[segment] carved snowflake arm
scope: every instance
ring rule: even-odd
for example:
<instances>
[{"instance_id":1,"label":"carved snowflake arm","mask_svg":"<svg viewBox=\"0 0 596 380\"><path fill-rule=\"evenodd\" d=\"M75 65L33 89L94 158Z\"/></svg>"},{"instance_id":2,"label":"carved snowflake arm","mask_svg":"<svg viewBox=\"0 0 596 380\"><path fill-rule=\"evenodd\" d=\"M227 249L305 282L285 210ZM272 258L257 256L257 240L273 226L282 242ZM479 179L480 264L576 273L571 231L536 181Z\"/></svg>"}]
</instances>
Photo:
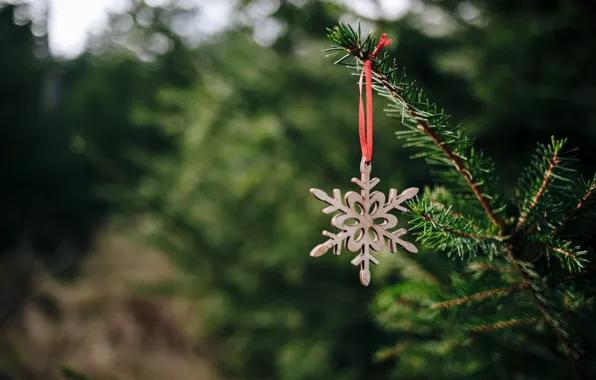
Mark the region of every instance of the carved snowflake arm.
<instances>
[{"instance_id":1,"label":"carved snowflake arm","mask_svg":"<svg viewBox=\"0 0 596 380\"><path fill-rule=\"evenodd\" d=\"M411 243L400 239L400 237L406 234L408 230L401 228L393 232L388 232L384 235L389 239L389 247L391 253L397 253L397 245L401 246L408 251L412 253L417 253L418 251L416 247Z\"/></svg>"},{"instance_id":2,"label":"carved snowflake arm","mask_svg":"<svg viewBox=\"0 0 596 380\"><path fill-rule=\"evenodd\" d=\"M313 196L317 199L331 205L322 210L324 214L329 214L336 211L340 211L344 213L348 213L349 209L342 203L341 197L341 193L339 189L333 189L333 198L329 197L323 190L313 188L309 190Z\"/></svg>"},{"instance_id":3,"label":"carved snowflake arm","mask_svg":"<svg viewBox=\"0 0 596 380\"><path fill-rule=\"evenodd\" d=\"M395 209L404 212L409 211L404 207L400 205L406 201L415 197L420 190L417 188L408 188L398 195L396 189L390 189L387 203L383 206L386 212L392 209Z\"/></svg>"},{"instance_id":4,"label":"carved snowflake arm","mask_svg":"<svg viewBox=\"0 0 596 380\"><path fill-rule=\"evenodd\" d=\"M337 234L332 233L327 231L323 231L323 235L331 238L324 243L318 245L310 252L310 256L315 257L319 257L325 254L329 249L333 248L333 253L336 255L340 255L341 251L341 247L344 242L349 236L348 232L343 231Z\"/></svg>"},{"instance_id":5,"label":"carved snowflake arm","mask_svg":"<svg viewBox=\"0 0 596 380\"><path fill-rule=\"evenodd\" d=\"M318 245L310 252L310 256L317 257L324 255L332 247L335 255L340 255L342 245L349 236L349 233L345 231L335 234L327 231L323 231L323 235L329 237L330 239L323 243ZM324 191L312 188L314 189L310 189L311 194L316 198L330 205L323 209L323 213L328 214L339 211L343 214L348 214L352 211L342 203L340 189L333 189L333 198L327 195Z\"/></svg>"},{"instance_id":6,"label":"carved snowflake arm","mask_svg":"<svg viewBox=\"0 0 596 380\"><path fill-rule=\"evenodd\" d=\"M375 257L370 254L369 247L365 245L361 253L357 256L350 262L355 266L360 266L360 280L362 285L367 286L369 285L371 279L370 266L371 261L374 265L378 265L379 261Z\"/></svg>"}]
</instances>

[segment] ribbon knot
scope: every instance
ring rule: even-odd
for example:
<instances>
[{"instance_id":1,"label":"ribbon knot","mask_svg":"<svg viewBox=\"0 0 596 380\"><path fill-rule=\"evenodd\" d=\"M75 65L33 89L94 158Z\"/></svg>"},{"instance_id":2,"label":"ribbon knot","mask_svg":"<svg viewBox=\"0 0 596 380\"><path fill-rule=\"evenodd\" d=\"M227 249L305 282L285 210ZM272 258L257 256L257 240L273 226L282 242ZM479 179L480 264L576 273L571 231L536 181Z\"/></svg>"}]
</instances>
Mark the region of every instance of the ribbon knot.
<instances>
[{"instance_id":1,"label":"ribbon knot","mask_svg":"<svg viewBox=\"0 0 596 380\"><path fill-rule=\"evenodd\" d=\"M373 141L373 120L372 89L372 60L375 58L382 48L392 43L392 39L387 39L387 34L382 34L378 44L374 51L364 60L364 67L361 73L359 84L360 97L359 106L359 131L362 156L367 164L372 159ZM365 118L364 106L362 96L362 81L364 75L366 82L366 123Z\"/></svg>"}]
</instances>

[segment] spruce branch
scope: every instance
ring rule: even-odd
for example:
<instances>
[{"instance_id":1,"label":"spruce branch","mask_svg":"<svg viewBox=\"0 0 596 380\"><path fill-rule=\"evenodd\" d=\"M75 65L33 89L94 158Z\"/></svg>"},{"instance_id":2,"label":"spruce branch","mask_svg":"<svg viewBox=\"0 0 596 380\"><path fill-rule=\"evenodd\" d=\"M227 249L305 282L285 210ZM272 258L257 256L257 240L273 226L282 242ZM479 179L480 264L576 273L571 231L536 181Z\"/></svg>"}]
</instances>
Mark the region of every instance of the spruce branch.
<instances>
[{"instance_id":1,"label":"spruce branch","mask_svg":"<svg viewBox=\"0 0 596 380\"><path fill-rule=\"evenodd\" d=\"M502 208L499 201L500 197L495 184L494 168L491 162L483 156L482 152L475 149L473 140L465 136L460 132L451 130L447 122L449 118L443 110L439 111L415 85L406 81L405 73L398 77L398 68L395 62L390 63L386 53L383 58L374 58L372 67L373 79L381 85L373 86L379 94L391 100L390 108L386 110L390 117L396 115L408 129L397 135L407 139L408 145L418 147L424 151L417 156L426 158L428 163L438 165L446 168L438 174L462 189L461 181L453 177L452 167L464 182L466 189L476 197L489 220L502 232L505 228L505 224L498 214ZM360 71L360 64L367 59L376 41L369 35L362 43L360 30L356 31L348 25L341 24L333 29L328 29L328 38L336 44L329 51L332 55L342 54L342 62L346 55L352 55L358 62L354 65L346 65L351 69ZM499 208L495 209L494 204L499 204Z\"/></svg>"},{"instance_id":2,"label":"spruce branch","mask_svg":"<svg viewBox=\"0 0 596 380\"><path fill-rule=\"evenodd\" d=\"M585 208L586 204L593 200L594 195L596 192L596 174L591 180L587 181L581 181L583 186L580 187L585 188L583 196L579 200L576 205L569 210L560 225L553 230L552 235L557 235L563 231L574 218L578 214Z\"/></svg>"},{"instance_id":3,"label":"spruce branch","mask_svg":"<svg viewBox=\"0 0 596 380\"><path fill-rule=\"evenodd\" d=\"M476 325L469 328L469 332L478 332L482 333L489 332L494 330L515 327L525 325L532 325L538 323L543 319L536 317L528 317L526 318L518 318L510 319L505 321L501 321L493 323L480 325ZM580 304L576 305L572 308L570 310L575 312L585 307L585 302Z\"/></svg>"},{"instance_id":4,"label":"spruce branch","mask_svg":"<svg viewBox=\"0 0 596 380\"><path fill-rule=\"evenodd\" d=\"M386 53L382 57L371 59L375 92L390 100L385 112L391 118L400 120L405 129L396 133L397 137L405 140L404 146L418 150L412 158L421 158L438 169L435 173L447 187L444 191L427 191L425 197L410 201L412 231L417 231L417 240L427 247L470 260L467 270L476 278L484 276L494 288L478 292L472 283L456 275L451 276L449 286L457 290L457 295L471 294L442 302L408 304L409 298L394 298L394 304L407 305L422 314L431 310L443 309L523 291L525 293L491 302L523 315L494 318L469 328L469 332L483 332L545 321L557 337L574 368L581 351L574 345L567 322L561 314L562 306L561 294L571 294L574 285L558 286L568 281L576 280L596 271L596 266L588 266L586 247L596 225L596 209L592 203L596 189L596 177L577 186L573 177L571 150L564 149L566 140L551 139L548 145L539 144L531 161L520 178L515 200L504 201L497 183L493 163L474 147L474 140L465 136L461 127L448 125L450 116L430 101L416 85L407 81L405 74ZM341 24L328 32L328 37L335 44L328 52L342 57L335 63L347 66L358 75L376 45L375 39L370 35L362 41L360 29L356 31L348 25ZM505 207L518 205L517 219L504 216ZM536 307L540 317L522 311L524 306ZM548 273L553 260L562 265ZM432 294L443 293L436 284ZM578 285L580 289L588 287L585 282Z\"/></svg>"},{"instance_id":5,"label":"spruce branch","mask_svg":"<svg viewBox=\"0 0 596 380\"><path fill-rule=\"evenodd\" d=\"M534 301L535 305L542 315L544 319L548 324L557 337L564 350L565 354L569 359L573 368L576 366L576 362L580 354L573 345L570 338L570 333L566 322L556 310L553 304L545 295L545 285L540 281L538 273L534 272L530 264L521 262L517 260L513 262L522 279L522 283L529 290ZM515 259L515 253L512 249L508 249L512 259Z\"/></svg>"},{"instance_id":6,"label":"spruce branch","mask_svg":"<svg viewBox=\"0 0 596 380\"><path fill-rule=\"evenodd\" d=\"M572 182L565 174L574 171L566 165L571 159L563 149L566 140L557 140L553 137L550 144L546 146L539 144L530 166L525 171L521 178L517 193L521 200L520 213L515 229L516 233L521 231L528 220L532 220L534 224L528 229L534 231L546 216L547 207L550 201L561 197L556 193L567 189L557 183ZM574 365L579 356L579 352L571 343L569 330L566 323L555 309L555 307L545 294L545 284L539 279L539 275L532 270L529 262L522 265L518 259L519 246L508 246L506 249L513 264L520 276L523 284L530 292L536 306L557 337L564 349L565 354ZM561 247L554 244L546 251L559 253L559 258L563 258L570 270L575 266L582 268L577 254L568 251L569 244L565 244Z\"/></svg>"},{"instance_id":7,"label":"spruce branch","mask_svg":"<svg viewBox=\"0 0 596 380\"><path fill-rule=\"evenodd\" d=\"M428 200L431 205L436 206L440 210L446 210L454 216L454 217L465 220L468 223L477 231L480 228L474 223L476 222L470 219L470 218L455 210L456 207L461 206L460 201L456 199L450 194L448 190L440 186L432 188L425 188L424 195Z\"/></svg>"},{"instance_id":8,"label":"spruce branch","mask_svg":"<svg viewBox=\"0 0 596 380\"><path fill-rule=\"evenodd\" d=\"M522 283L514 289L508 288L512 291L526 289L530 291L535 306L542 315L543 318L551 328L564 349L565 356L569 359L572 368L576 368L580 353L572 343L570 337L570 333L566 322L555 309L555 307L545 294L546 284L542 283L539 278L539 274L534 271L531 264L522 262L517 257L515 250L510 247L505 247L514 266L522 279Z\"/></svg>"},{"instance_id":9,"label":"spruce branch","mask_svg":"<svg viewBox=\"0 0 596 380\"><path fill-rule=\"evenodd\" d=\"M493 331L493 330L509 328L525 325L531 325L536 323L541 319L534 317L529 317L527 318L517 318L499 322L488 324L478 325L470 327L469 330L470 332L483 333Z\"/></svg>"},{"instance_id":10,"label":"spruce branch","mask_svg":"<svg viewBox=\"0 0 596 380\"><path fill-rule=\"evenodd\" d=\"M566 257L569 257L575 259L577 258L577 254L574 254L561 248L555 247L548 247L550 248L554 251L561 254Z\"/></svg>"},{"instance_id":11,"label":"spruce branch","mask_svg":"<svg viewBox=\"0 0 596 380\"><path fill-rule=\"evenodd\" d=\"M518 233L530 219L531 220L538 223L548 201L549 195L556 195L557 191L565 190L558 184L562 182L572 182L567 176L567 174L574 171L566 165L573 160L563 148L567 139L557 140L553 137L549 145L538 144L537 148L531 163L523 173L518 186L517 193L519 197L522 201L520 207L520 214L515 229ZM556 194L548 194L553 191Z\"/></svg>"},{"instance_id":12,"label":"spruce branch","mask_svg":"<svg viewBox=\"0 0 596 380\"><path fill-rule=\"evenodd\" d=\"M529 242L536 244L546 253L549 260L552 256L559 261L565 269L572 273L580 272L588 261L586 256L587 252L578 245L570 241L563 240L555 237L549 234L550 235L536 235L529 238Z\"/></svg>"},{"instance_id":13,"label":"spruce branch","mask_svg":"<svg viewBox=\"0 0 596 380\"><path fill-rule=\"evenodd\" d=\"M456 216L450 212L450 208L445 209L436 205L431 205L425 197L421 199L412 200L409 204L410 210L415 216L410 222L413 226L410 231L420 231L419 235L417 239L427 246L444 251L450 256L454 253L461 257L473 257L482 252L490 254L498 252L501 239L498 235L493 234L491 230L479 228L475 225L463 218Z\"/></svg>"},{"instance_id":14,"label":"spruce branch","mask_svg":"<svg viewBox=\"0 0 596 380\"><path fill-rule=\"evenodd\" d=\"M473 301L477 301L485 298L512 293L520 290L528 288L528 284L522 283L517 285L501 288L493 289L476 293L471 295L462 297L455 299L435 303L430 306L431 309L440 309L452 307L457 306Z\"/></svg>"},{"instance_id":15,"label":"spruce branch","mask_svg":"<svg viewBox=\"0 0 596 380\"><path fill-rule=\"evenodd\" d=\"M497 288L476 293L455 299L435 303L430 306L431 309L439 309L457 306L467 303L471 301L476 301L495 296L512 293L530 288L530 283L527 281L510 286L501 288ZM592 266L579 273L572 274L551 280L546 282L546 286L555 286L565 282L586 276L596 272L596 266Z\"/></svg>"},{"instance_id":16,"label":"spruce branch","mask_svg":"<svg viewBox=\"0 0 596 380\"><path fill-rule=\"evenodd\" d=\"M556 151L553 157L549 161L549 166L545 174L542 182L538 190L531 201L529 207L523 211L518 221L516 228L518 230L522 227L526 220L528 216L535 208L538 204L548 185L552 177L553 170L559 163Z\"/></svg>"}]
</instances>

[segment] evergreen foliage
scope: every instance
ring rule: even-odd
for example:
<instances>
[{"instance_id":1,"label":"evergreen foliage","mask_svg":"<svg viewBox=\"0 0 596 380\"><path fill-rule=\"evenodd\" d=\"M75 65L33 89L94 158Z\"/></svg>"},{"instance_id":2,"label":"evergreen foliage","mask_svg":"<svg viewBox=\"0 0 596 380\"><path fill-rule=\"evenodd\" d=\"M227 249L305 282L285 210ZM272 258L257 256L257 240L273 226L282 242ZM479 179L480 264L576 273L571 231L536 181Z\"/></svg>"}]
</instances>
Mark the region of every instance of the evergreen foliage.
<instances>
[{"instance_id":1,"label":"evergreen foliage","mask_svg":"<svg viewBox=\"0 0 596 380\"><path fill-rule=\"evenodd\" d=\"M373 79L377 93L390 100L386 115L399 120L406 129L397 133L416 154L437 168L435 174L446 188L427 190L425 196L410 203L412 231L417 232L418 240L429 249L444 252L446 256L461 260L447 278L437 279L437 266L431 271L420 266L414 275L404 275L404 281L386 288L379 296L376 306L380 322L400 334L419 332L413 339L400 339L394 349L381 352L381 357L398 356L400 378L416 378L428 368L435 372L439 366L443 378L474 378L491 379L512 378L511 374L496 369L503 360L540 360L551 378L561 378L571 373L578 378L594 378L596 368L592 356L595 341L592 329L583 322L591 316L594 301L593 276L596 267L591 264L590 231L572 228L574 223L591 225L596 213L593 194L596 183L577 176L573 166L573 150L567 148L564 140L552 139L548 145L539 144L534 157L522 174L515 197L508 199L499 188L495 166L475 145L460 126L450 126L448 115L431 102L415 84L408 81L404 72L387 54L373 60ZM328 31L334 45L325 51L340 58L335 62L358 72L377 41L344 23ZM520 367L518 371L527 378L537 378L542 369ZM472 360L472 351L480 349L488 350L488 355L478 355ZM419 265L412 259L403 267Z\"/></svg>"},{"instance_id":2,"label":"evergreen foliage","mask_svg":"<svg viewBox=\"0 0 596 380\"><path fill-rule=\"evenodd\" d=\"M404 127L404 140L421 160L407 160L407 151L387 137L393 129L391 123L377 123L374 171L386 187L431 183L424 160L428 160L441 183L411 205L413 224L428 227L414 231L429 252L413 256L395 255L383 261L370 288L363 290L353 277L353 268L347 260L311 261L306 255L329 220L315 217L320 209L305 190L313 186L344 189L359 160L355 128L356 89L352 81L322 58L322 28L356 13L334 1L234 1L241 22L218 35L200 36L201 44L187 43L184 24L195 24L187 1L155 2L134 1L126 12L114 16L110 30L92 40L90 51L71 61L38 55L40 30L16 20L10 5L0 5L0 71L3 149L2 228L2 317L11 314L37 284L21 280L30 275L10 260L24 258L13 248L18 241L31 244L39 257L58 273L85 250L98 227L116 214L126 228L139 219L156 247L169 254L187 275L162 289L197 296L210 348L230 377L250 379L544 379L570 378L567 359L555 350L558 339L504 251L512 242L523 241L527 275L539 275L538 290L555 321L571 334L569 340L584 352L579 365L593 358L593 282L589 260L594 248L594 178L577 178L559 167L569 167L569 152L581 159L573 164L594 171L593 146L596 136L593 90L596 80L594 4L584 1L425 0L413 3L409 14L398 19L366 20L395 39L390 49L430 98L450 111L454 118L438 121L424 116L465 165L475 169L469 179L482 178L479 189L506 228L502 236L464 177L428 137ZM561 148L564 159L552 172L572 181L551 180L536 205L524 194L539 183L534 172L515 195L515 181L537 140L548 144L551 133L570 138ZM38 362L37 354L28 351L13 361L4 341L0 341L1 372L32 379L26 360ZM249 36L277 23L282 28L276 42L265 48ZM513 234L522 207L526 207L528 235ZM391 99L388 112L399 122L415 125ZM491 162L478 155L478 145L498 164L500 181ZM167 52L152 50L164 36L169 40ZM426 17L440 13L442 21L429 27ZM365 306L380 288L372 313ZM541 151L535 165L550 165ZM44 99L58 88L58 102ZM457 125L447 125L455 119L466 125L467 134ZM370 358L380 345L384 347L373 364ZM583 147L578 153L565 151L567 145ZM420 113L427 105L412 103ZM254 26L243 22L254 16Z\"/></svg>"}]
</instances>

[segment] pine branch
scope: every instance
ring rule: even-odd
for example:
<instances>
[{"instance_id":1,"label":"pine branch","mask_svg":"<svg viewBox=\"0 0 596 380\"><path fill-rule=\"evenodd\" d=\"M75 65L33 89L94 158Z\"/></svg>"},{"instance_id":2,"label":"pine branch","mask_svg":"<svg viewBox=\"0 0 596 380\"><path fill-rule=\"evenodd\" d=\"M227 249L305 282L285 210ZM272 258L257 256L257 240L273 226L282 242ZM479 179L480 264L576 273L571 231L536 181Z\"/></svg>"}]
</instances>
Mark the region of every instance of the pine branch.
<instances>
[{"instance_id":1,"label":"pine branch","mask_svg":"<svg viewBox=\"0 0 596 380\"><path fill-rule=\"evenodd\" d=\"M489 332L497 329L501 329L515 327L524 325L528 325L535 324L542 320L541 318L533 317L529 317L527 318L516 318L504 321L494 322L496 323L486 324L473 326L468 330L471 332ZM577 311L585 307L585 303L583 303L573 307L573 308L569 310Z\"/></svg>"},{"instance_id":2,"label":"pine branch","mask_svg":"<svg viewBox=\"0 0 596 380\"><path fill-rule=\"evenodd\" d=\"M459 174L463 177L478 200L489 218L493 224L504 231L505 223L498 218L487 196L484 195L479 182L475 181L470 175L471 171L465 164L459 155L450 148L446 141L421 115L410 103L405 103L405 110L418 124L417 128L425 133L443 152L451 162ZM399 89L391 84L381 73L373 70L373 74L394 97L401 100L401 93Z\"/></svg>"},{"instance_id":3,"label":"pine branch","mask_svg":"<svg viewBox=\"0 0 596 380\"><path fill-rule=\"evenodd\" d=\"M523 211L518 221L516 228L518 230L522 227L526 220L528 216L534 209L543 195L552 177L553 170L559 163L556 151L551 160L549 160L549 166L546 172L543 180L539 188L531 202L529 207L527 210Z\"/></svg>"},{"instance_id":4,"label":"pine branch","mask_svg":"<svg viewBox=\"0 0 596 380\"><path fill-rule=\"evenodd\" d=\"M558 191L564 190L557 184L561 182L570 182L570 179L564 174L574 171L565 165L572 160L563 149L566 140L557 140L553 137L550 144L546 146L539 143L531 163L522 175L518 188L517 193L522 202L520 208L520 215L515 229L518 233L530 219L537 225L541 220L549 199L556 198L548 195L553 191L555 196ZM530 226L530 230L535 229Z\"/></svg>"},{"instance_id":5,"label":"pine branch","mask_svg":"<svg viewBox=\"0 0 596 380\"><path fill-rule=\"evenodd\" d=\"M441 187L435 187L431 189L427 187L425 190L424 195L429 201L432 206L436 205L439 210L446 210L454 216L454 217L465 220L467 222L472 226L474 230L478 230L480 228L474 224L476 223L461 213L455 210L455 204L459 204L458 199L454 199L451 195L445 188Z\"/></svg>"},{"instance_id":6,"label":"pine branch","mask_svg":"<svg viewBox=\"0 0 596 380\"><path fill-rule=\"evenodd\" d=\"M566 172L573 171L564 164L572 160L566 156L563 147L567 140L557 140L553 137L550 144L546 146L539 144L531 164L525 171L521 178L517 193L519 197L523 200L520 209L520 216L516 225L515 232L521 231L528 220L533 220L537 228L547 211L547 206L550 200L560 199L563 195L557 193L568 189L558 186L556 182L571 182L565 176ZM522 266L518 259L519 246L508 246L506 249L509 256L524 285L529 289L536 306L565 349L566 356L573 362L578 358L578 353L571 343L568 330L565 321L560 317L544 294L544 286L540 280L534 280L539 277L527 263ZM582 267L576 255L563 255L570 269L575 265ZM571 253L561 247L556 246L551 249L558 248L559 254L562 252Z\"/></svg>"},{"instance_id":7,"label":"pine branch","mask_svg":"<svg viewBox=\"0 0 596 380\"><path fill-rule=\"evenodd\" d=\"M421 200L414 200L409 203L410 210L416 216L409 222L414 226L409 230L414 231L421 231L417 239L422 242L428 247L444 251L450 256L455 253L462 258L467 255L473 257L480 253L491 254L499 251L498 247L501 242L501 238L499 236L492 234L490 230L480 228L465 219L456 216L450 212L450 208L445 209L434 205L430 205L425 197Z\"/></svg>"},{"instance_id":8,"label":"pine branch","mask_svg":"<svg viewBox=\"0 0 596 380\"><path fill-rule=\"evenodd\" d=\"M596 175L590 181L585 184L586 189L584 194L575 206L568 211L565 218L558 227L553 230L552 235L557 235L563 231L567 226L572 219L580 212L581 212L588 201L592 200L593 195L596 193Z\"/></svg>"},{"instance_id":9,"label":"pine branch","mask_svg":"<svg viewBox=\"0 0 596 380\"><path fill-rule=\"evenodd\" d=\"M489 332L497 329L501 329L533 324L537 323L541 319L534 317L528 317L530 318L512 319L506 321L502 321L494 323L481 325L477 325L470 328L469 329L470 332L476 332L480 333Z\"/></svg>"},{"instance_id":10,"label":"pine branch","mask_svg":"<svg viewBox=\"0 0 596 380\"><path fill-rule=\"evenodd\" d=\"M517 260L516 262L516 266L524 284L528 286L525 288L529 289L535 304L545 320L549 325L565 349L566 356L570 358L570 360L577 358L577 354L573 349L570 339L570 335L565 322L555 311L551 311L552 307L545 296L543 286L539 282L532 279L539 276L527 267L523 268ZM509 250L512 258L515 256L513 251Z\"/></svg>"},{"instance_id":11,"label":"pine branch","mask_svg":"<svg viewBox=\"0 0 596 380\"><path fill-rule=\"evenodd\" d=\"M447 224L442 224L436 219L430 215L426 214L422 216L424 220L436 226L449 234L464 238L476 240L497 240L499 237L488 235L482 235L482 234L466 232L466 231L453 228ZM467 220L462 218L461 220L465 222L467 226L474 228L474 226L469 224ZM459 218L455 214L450 212L450 210L446 210L455 218Z\"/></svg>"},{"instance_id":12,"label":"pine branch","mask_svg":"<svg viewBox=\"0 0 596 380\"><path fill-rule=\"evenodd\" d=\"M518 284L506 287L493 289L476 293L471 295L455 299L435 303L430 306L431 309L441 309L461 305L471 301L475 301L494 296L506 294L528 289L531 285L527 282L523 282ZM596 266L592 266L579 273L572 274L546 282L546 285L551 286L555 286L567 281L577 279L596 272Z\"/></svg>"},{"instance_id":13,"label":"pine branch","mask_svg":"<svg viewBox=\"0 0 596 380\"><path fill-rule=\"evenodd\" d=\"M414 84L407 83L403 71L400 80L397 75L398 68L395 64L389 65L386 53L383 58L373 60L373 78L382 86L374 86L378 93L392 101L392 109L386 110L388 114L397 113L409 130L399 134L408 137L409 145L423 148L426 152L418 156L426 158L428 163L454 168L471 193L476 197L489 220L502 232L505 228L505 224L498 215L500 209L496 210L490 200L497 203L499 197L495 186L489 186L494 180L494 169L490 161L484 158L481 152L475 150L472 140L449 128L447 122L449 118L443 111L437 112L437 107L428 100ZM351 55L361 62L368 58L372 49L375 45L375 39L369 36L365 41L361 43L360 31L356 32L349 25L341 24L333 29L328 29L328 36L336 45L327 51L339 54ZM458 185L459 180L452 178L452 170L447 169L440 173L446 178L449 178ZM350 69L359 70L359 65L348 65ZM486 191L490 189L493 194L489 195ZM419 109L416 105L424 107Z\"/></svg>"},{"instance_id":14,"label":"pine branch","mask_svg":"<svg viewBox=\"0 0 596 380\"><path fill-rule=\"evenodd\" d=\"M523 283L518 285L501 288L493 289L473 294L472 295L450 300L446 301L440 302L435 303L430 306L431 309L440 309L452 307L457 306L473 301L475 301L494 296L506 294L528 288L528 284Z\"/></svg>"},{"instance_id":15,"label":"pine branch","mask_svg":"<svg viewBox=\"0 0 596 380\"><path fill-rule=\"evenodd\" d=\"M579 272L584 268L584 264L588 262L586 255L587 251L582 249L579 245L574 244L570 241L559 239L549 234L550 235L538 235L529 237L527 242L539 245L544 250L548 256L549 262L551 257L556 258L562 265L566 269L570 272Z\"/></svg>"},{"instance_id":16,"label":"pine branch","mask_svg":"<svg viewBox=\"0 0 596 380\"><path fill-rule=\"evenodd\" d=\"M575 259L577 259L577 255L557 247L548 247L550 248L554 251L563 255L563 256Z\"/></svg>"},{"instance_id":17,"label":"pine branch","mask_svg":"<svg viewBox=\"0 0 596 380\"><path fill-rule=\"evenodd\" d=\"M574 160L564 148L565 140L552 139L549 145L539 144L531 163L524 172L517 188L518 219L510 222L503 214L506 205L501 199L492 162L475 149L473 139L467 138L459 126L453 128L448 125L449 116L432 104L414 84L407 82L403 70L399 76L395 60L391 65L387 53L381 58L372 59L372 75L376 92L391 101L385 111L389 117L399 119L406 129L395 134L407 141L403 146L416 148L420 151L412 157L424 158L428 164L437 165L439 178L449 184L448 194L454 194L444 202L429 196L411 201L409 206L415 216L411 222L413 231L418 230L418 238L427 248L445 251L449 257L453 252L462 258L466 256L474 260L468 268L477 271L496 271L498 275L492 274L486 277L510 285L512 272L520 276L521 283L474 293L464 297L431 304L429 309L441 309L526 290L541 317L524 318L519 316L508 320L474 326L471 331L481 332L533 323L544 319L557 337L574 366L579 354L570 336L566 322L560 315L559 301L548 288L586 275L594 271L596 267L583 268L587 261L580 236L590 238L592 226L587 221L596 221L596 210L587 206L596 191L596 177L588 183L585 192L578 194L569 174L575 171L567 164ZM336 44L329 51L342 57L335 63L344 65L360 74L362 63L368 60L377 42L370 35L362 42L360 30L354 31L349 25L341 24L329 32L328 38ZM546 273L538 274L534 268L549 268L552 257L563 263L563 269L574 273L545 282ZM566 240L558 239L558 234L567 229L575 220L581 220L573 234L565 235ZM472 293L475 289L461 286L458 295ZM464 280L455 277L450 285L467 284ZM504 270L499 264L511 265L511 270ZM481 261L496 259L497 265ZM352 56L356 63L346 63ZM404 298L395 301L404 303ZM510 236L503 236L511 230Z\"/></svg>"},{"instance_id":18,"label":"pine branch","mask_svg":"<svg viewBox=\"0 0 596 380\"><path fill-rule=\"evenodd\" d=\"M535 305L551 328L564 348L565 354L570 361L572 367L575 368L577 359L579 358L579 353L573 345L570 339L570 335L565 322L556 312L550 312L553 308L544 293L543 285L538 281L533 280L539 276L534 272L529 264L522 265L517 259L515 252L511 247L506 247L512 261L522 280L522 284L525 288L529 289L535 304Z\"/></svg>"}]
</instances>

